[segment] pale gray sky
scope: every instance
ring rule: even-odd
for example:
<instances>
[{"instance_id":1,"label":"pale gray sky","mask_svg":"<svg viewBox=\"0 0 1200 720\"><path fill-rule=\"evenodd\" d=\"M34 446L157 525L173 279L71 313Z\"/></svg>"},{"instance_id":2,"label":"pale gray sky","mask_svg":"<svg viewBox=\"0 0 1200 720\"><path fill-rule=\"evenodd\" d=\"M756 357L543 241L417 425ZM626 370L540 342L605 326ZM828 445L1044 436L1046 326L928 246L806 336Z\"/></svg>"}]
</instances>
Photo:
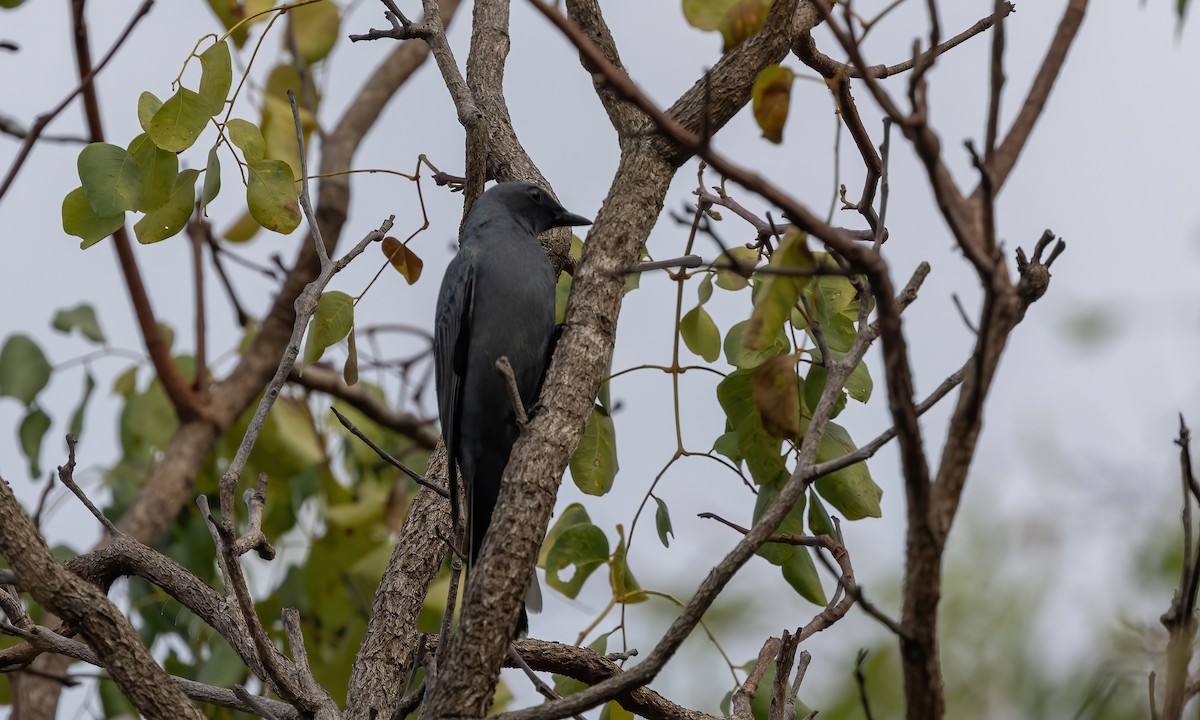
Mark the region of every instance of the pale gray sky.
<instances>
[{"instance_id":1,"label":"pale gray sky","mask_svg":"<svg viewBox=\"0 0 1200 720\"><path fill-rule=\"evenodd\" d=\"M999 373L950 561L968 563L965 527L979 522L1004 549L994 582L1027 583L1047 593L1047 608L1069 599L1075 612L1043 613L1038 626L1044 653L1065 666L1092 650L1091 640L1124 616L1152 624L1170 598L1140 596L1130 581L1130 538L1175 528L1176 464L1172 440L1180 410L1200 425L1195 361L1198 333L1194 276L1200 267L1195 169L1200 163L1194 70L1200 63L1196 22L1177 33L1172 2L1094 1L1047 110L1000 200L999 230L1008 247L1029 246L1049 227L1069 242L1049 292L1015 333ZM57 364L87 352L91 347L48 330L55 309L93 302L113 346L141 350L111 249L106 241L85 252L60 229L60 199L78 183L74 168L78 147L41 143L0 208L10 260L0 266L0 335L28 332ZM617 160L615 137L574 52L555 30L519 0L514 3L506 92L517 131L569 210L594 215L605 193ZM963 362L972 341L949 298L956 291L974 309L973 271L955 252L912 152L896 135L892 157L888 255L900 280L922 259L934 265L919 302L905 315L919 395L928 392ZM752 502L738 481L709 462L678 463L659 487L673 515L677 540L664 551L648 523L639 525L632 563L643 582L685 597L735 538L695 518L695 512L733 507L732 518L748 521ZM131 43L98 78L108 139L123 145L137 133L136 98L145 89L163 97L197 36L219 28L204 2L163 2L143 21ZM726 154L763 172L823 214L830 200L834 115L824 84L797 81L782 149L766 143L745 111L716 140ZM686 26L678 2L613 0L604 8L632 77L663 105L669 103L717 58L720 40ZM0 38L19 41L21 52L0 54L0 112L27 124L75 86L66 2L30 2L0 14ZM621 470L614 493L588 504L593 518L614 537L671 451L670 383L662 374L635 373L613 382ZM358 154L356 166L410 170L420 152L451 173L461 169L462 132L440 78L430 64L404 88ZM961 140L982 136L989 43L978 37L941 60L930 75L932 120L956 178L975 183ZM441 271L451 256L461 199L429 186L425 193L433 227L413 245L426 261L424 278L412 288L390 275L359 304L359 324L404 321L428 327ZM870 464L884 493L884 518L845 527L859 578L893 612L903 544L903 497L891 448ZM793 595L775 570L756 560L730 587L726 607L742 603L760 620L720 638L736 662L752 659L765 634L801 624L816 610ZM674 285L648 275L623 308L614 368L669 360ZM175 329L178 347L191 348L191 262L182 236L136 250L158 314ZM1028 0L1009 19L1004 118L1012 119L1066 3ZM394 212L400 230L420 224L413 187L391 176L357 177L346 239L356 239ZM880 636L878 626L857 613L810 643L809 703L820 707L821 687L846 676L856 648ZM692 641L654 686L711 710L727 689L720 659L704 641ZM79 456L83 468L109 465L117 454L111 381L129 362L110 358L92 364L98 383ZM388 43L339 46L328 68L320 119L331 124ZM571 642L608 598L604 579L592 579L581 600L571 603L548 591L547 613L533 619L534 635ZM924 3L908 2L868 38L869 62L898 62L925 30ZM704 449L723 429L710 377L687 375L683 413L688 445ZM60 441L84 381L78 370L56 374L41 402L56 421L41 455L46 468L61 461ZM0 472L28 502L36 496L14 436L23 408L0 399ZM50 528L51 540L86 549L99 535L93 521L73 503L64 501ZM108 47L137 2L108 0L90 6L95 56ZM839 417L857 440L866 441L888 424L879 371L875 399ZM209 348L224 350L239 334L210 274ZM670 612L646 603L628 613L632 637L646 651ZM956 33L990 12L990 1L942 2L944 35ZM1107 342L1085 345L1072 339L1071 324L1085 311L1103 313L1117 328ZM722 331L749 313L748 297L718 292L709 307ZM648 242L655 256L679 255L686 235L664 218ZM353 264L331 287L357 294L378 266L374 257ZM292 257L300 232L288 239L263 233L244 252ZM378 3L363 0L343 26L343 34L383 24ZM240 289L249 310L262 313L270 289L239 271ZM225 190L211 211L220 229L232 218L236 180L226 167ZM861 184L860 163L848 138L843 147L843 180L855 195ZM694 163L680 172L667 204L676 209L691 197ZM948 415L944 408L923 421L933 462ZM857 101L873 137L881 138L878 112L861 86ZM449 35L463 65L469 24L462 11ZM49 130L81 133L81 111L72 105ZM0 168L7 168L19 144L7 135L0 138ZM748 233L728 218L722 236L735 241ZM278 45L267 41L262 71L278 57ZM201 165L202 149L184 152L183 163ZM902 76L885 84L900 97L908 81ZM868 16L885 2L861 0L859 10ZM258 111L239 100L238 115L256 119ZM559 503L581 498L568 481ZM818 32L819 46L836 56L827 33ZM724 678L702 688L696 677ZM768 209L743 192L746 206ZM784 63L811 76L794 58Z\"/></svg>"}]
</instances>

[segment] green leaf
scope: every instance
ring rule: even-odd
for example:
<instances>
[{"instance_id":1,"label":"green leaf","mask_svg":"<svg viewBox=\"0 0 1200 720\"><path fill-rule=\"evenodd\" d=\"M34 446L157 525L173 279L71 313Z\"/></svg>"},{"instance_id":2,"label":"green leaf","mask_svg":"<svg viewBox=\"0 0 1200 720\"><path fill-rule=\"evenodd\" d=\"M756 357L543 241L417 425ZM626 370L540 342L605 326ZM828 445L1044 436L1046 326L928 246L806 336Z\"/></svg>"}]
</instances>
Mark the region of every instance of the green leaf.
<instances>
[{"instance_id":1,"label":"green leaf","mask_svg":"<svg viewBox=\"0 0 1200 720\"><path fill-rule=\"evenodd\" d=\"M84 303L71 308L58 311L53 318L52 325L53 329L68 334L74 329L78 329L83 336L94 342L104 344L105 336L100 328L96 314L91 305Z\"/></svg>"},{"instance_id":2,"label":"green leaf","mask_svg":"<svg viewBox=\"0 0 1200 720\"><path fill-rule=\"evenodd\" d=\"M135 224L135 234L139 242L143 244L155 243L178 234L185 226L194 209L195 199L195 183L199 175L199 169L189 169L179 173L167 202L161 207L147 214Z\"/></svg>"},{"instance_id":3,"label":"green leaf","mask_svg":"<svg viewBox=\"0 0 1200 720\"><path fill-rule=\"evenodd\" d=\"M212 116L209 102L199 94L181 86L153 115L145 129L156 146L171 152L181 152L194 144Z\"/></svg>"},{"instance_id":4,"label":"green leaf","mask_svg":"<svg viewBox=\"0 0 1200 720\"><path fill-rule=\"evenodd\" d=\"M285 162L278 160L261 160L248 164L248 174L247 204L253 218L263 227L282 234L290 233L299 225L301 217L300 209L298 204L299 190L290 166Z\"/></svg>"},{"instance_id":5,"label":"green leaf","mask_svg":"<svg viewBox=\"0 0 1200 720\"><path fill-rule=\"evenodd\" d=\"M769 482L785 469L784 459L780 452L781 440L767 432L757 412L740 423L735 429L738 440L738 448L744 458L753 480L759 484Z\"/></svg>"},{"instance_id":6,"label":"green leaf","mask_svg":"<svg viewBox=\"0 0 1200 720\"><path fill-rule=\"evenodd\" d=\"M320 359L325 349L346 337L351 331L354 321L354 301L348 294L337 291L330 291L322 294L310 324L303 355L305 366L310 365Z\"/></svg>"},{"instance_id":7,"label":"green leaf","mask_svg":"<svg viewBox=\"0 0 1200 720\"><path fill-rule=\"evenodd\" d=\"M619 523L616 528L619 536L618 548L613 552L610 564L610 585L613 591L613 597L615 601L624 604L632 604L646 601L649 596L644 592L632 573L629 567L623 527Z\"/></svg>"},{"instance_id":8,"label":"green leaf","mask_svg":"<svg viewBox=\"0 0 1200 720\"><path fill-rule=\"evenodd\" d=\"M753 513L753 523L757 526L762 516L775 501L784 485L789 481L789 475L783 469L769 481L760 484ZM800 499L792 506L774 533L802 535L805 528L803 527L805 500L802 494ZM757 554L778 566L782 566L789 561L798 548L791 544L769 542L760 547Z\"/></svg>"},{"instance_id":9,"label":"green leaf","mask_svg":"<svg viewBox=\"0 0 1200 720\"><path fill-rule=\"evenodd\" d=\"M242 119L235 118L228 121L225 126L225 131L230 141L237 147L242 150L246 163L259 162L265 158L265 142L258 127L252 123Z\"/></svg>"},{"instance_id":10,"label":"green leaf","mask_svg":"<svg viewBox=\"0 0 1200 720\"><path fill-rule=\"evenodd\" d=\"M683 0L682 7L684 16L689 24L701 30L710 31L718 30L723 23L725 15L737 0Z\"/></svg>"},{"instance_id":11,"label":"green leaf","mask_svg":"<svg viewBox=\"0 0 1200 720\"><path fill-rule=\"evenodd\" d=\"M723 344L727 362L735 367L745 370L754 369L773 357L787 353L791 350L791 343L786 333L781 327L778 331L772 344L760 350L748 348L744 340L745 334L750 324L749 320L736 323L726 334Z\"/></svg>"},{"instance_id":12,"label":"green leaf","mask_svg":"<svg viewBox=\"0 0 1200 720\"><path fill-rule=\"evenodd\" d=\"M40 453L42 441L51 424L51 418L39 408L33 408L24 417L19 427L18 434L22 450L28 460L32 478L39 478L41 474L40 461Z\"/></svg>"},{"instance_id":13,"label":"green leaf","mask_svg":"<svg viewBox=\"0 0 1200 720\"><path fill-rule=\"evenodd\" d=\"M599 720L634 720L634 714L624 708L616 701L608 701L604 706L600 713Z\"/></svg>"},{"instance_id":14,"label":"green leaf","mask_svg":"<svg viewBox=\"0 0 1200 720\"><path fill-rule=\"evenodd\" d=\"M765 277L743 340L745 347L752 350L762 350L770 347L790 317L807 282L807 278L778 274L770 274ZM768 267L779 272L814 267L813 257L806 245L806 234L792 227L785 235L773 254Z\"/></svg>"},{"instance_id":15,"label":"green leaf","mask_svg":"<svg viewBox=\"0 0 1200 720\"><path fill-rule=\"evenodd\" d=\"M717 398L728 419L729 427L735 428L748 418L757 414L756 408L752 401L752 372L748 370L738 370L727 375L718 385L716 389Z\"/></svg>"},{"instance_id":16,"label":"green leaf","mask_svg":"<svg viewBox=\"0 0 1200 720\"><path fill-rule=\"evenodd\" d=\"M44 354L35 342L25 335L17 334L9 336L0 352L0 396L14 397L29 406L49 381L52 369Z\"/></svg>"},{"instance_id":17,"label":"green leaf","mask_svg":"<svg viewBox=\"0 0 1200 720\"><path fill-rule=\"evenodd\" d=\"M783 127L787 118L790 102L790 92L795 75L793 71L780 65L772 65L763 69L757 77L752 89L752 107L754 116L767 140L776 144L781 143Z\"/></svg>"},{"instance_id":18,"label":"green leaf","mask_svg":"<svg viewBox=\"0 0 1200 720\"><path fill-rule=\"evenodd\" d=\"M837 532L833 522L815 490L812 490L809 497L808 516L808 527L812 535L827 535L833 538L837 539Z\"/></svg>"},{"instance_id":19,"label":"green leaf","mask_svg":"<svg viewBox=\"0 0 1200 720\"><path fill-rule=\"evenodd\" d=\"M553 544L546 553L545 567L547 584L571 598L576 597L589 576L609 559L609 548L607 539L603 531L595 525L588 523L575 525L566 529L553 540ZM575 568L574 573L568 578L561 577L560 573L571 566Z\"/></svg>"},{"instance_id":20,"label":"green leaf","mask_svg":"<svg viewBox=\"0 0 1200 720\"><path fill-rule=\"evenodd\" d=\"M81 238L81 249L88 248L117 231L124 223L125 215L124 210L110 216L98 216L92 207L83 188L79 187L70 192L63 200L62 209L63 229L67 234Z\"/></svg>"},{"instance_id":21,"label":"green leaf","mask_svg":"<svg viewBox=\"0 0 1200 720\"><path fill-rule=\"evenodd\" d=\"M220 163L216 146L209 151L201 195L201 212L206 214L207 206L217 197L221 188Z\"/></svg>"},{"instance_id":22,"label":"green leaf","mask_svg":"<svg viewBox=\"0 0 1200 720\"><path fill-rule=\"evenodd\" d=\"M312 64L325 58L336 43L339 35L340 21L337 5L331 2L322 2L295 8L288 13L295 39L295 46L305 63Z\"/></svg>"},{"instance_id":23,"label":"green leaf","mask_svg":"<svg viewBox=\"0 0 1200 720\"><path fill-rule=\"evenodd\" d=\"M143 91L139 97L137 111L139 122L143 130L148 132L150 122L154 115L163 105L162 101L149 91Z\"/></svg>"},{"instance_id":24,"label":"green leaf","mask_svg":"<svg viewBox=\"0 0 1200 720\"><path fill-rule=\"evenodd\" d=\"M849 279L843 276L823 276L811 279L805 291L817 322L821 325L828 345L832 352L843 353L848 352L856 335L856 324L860 307L856 291ZM792 315L792 323L798 329L805 329L812 336L807 319L797 310ZM823 264L828 263L828 256L823 253L815 253L814 258Z\"/></svg>"},{"instance_id":25,"label":"green leaf","mask_svg":"<svg viewBox=\"0 0 1200 720\"><path fill-rule=\"evenodd\" d=\"M615 428L611 417L597 404L593 409L582 437L569 465L572 477L577 487L586 494L600 496L611 490L615 476L619 470L616 447Z\"/></svg>"},{"instance_id":26,"label":"green leaf","mask_svg":"<svg viewBox=\"0 0 1200 720\"><path fill-rule=\"evenodd\" d=\"M129 368L114 380L113 389L114 394L128 397L136 392L137 372L139 368L135 365Z\"/></svg>"},{"instance_id":27,"label":"green leaf","mask_svg":"<svg viewBox=\"0 0 1200 720\"><path fill-rule=\"evenodd\" d=\"M772 0L737 0L726 14L720 29L724 42L723 50L727 53L758 32L765 22Z\"/></svg>"},{"instance_id":28,"label":"green leaf","mask_svg":"<svg viewBox=\"0 0 1200 720\"><path fill-rule=\"evenodd\" d=\"M176 154L157 147L146 133L141 133L129 144L128 151L140 170L142 177L142 189L135 210L142 212L150 212L164 205L169 199L179 172L178 158Z\"/></svg>"},{"instance_id":29,"label":"green leaf","mask_svg":"<svg viewBox=\"0 0 1200 720\"><path fill-rule=\"evenodd\" d=\"M749 285L747 277L754 270L759 258L759 252L754 249L741 246L731 248L716 259L714 264L718 268L715 283L720 288L731 291L741 290Z\"/></svg>"},{"instance_id":30,"label":"green leaf","mask_svg":"<svg viewBox=\"0 0 1200 720\"><path fill-rule=\"evenodd\" d=\"M406 245L392 237L385 237L381 244L381 250L392 266L404 277L408 284L414 284L419 278L423 269L423 261Z\"/></svg>"},{"instance_id":31,"label":"green leaf","mask_svg":"<svg viewBox=\"0 0 1200 720\"><path fill-rule=\"evenodd\" d=\"M827 378L827 372L824 366L813 364L810 368L807 375L804 380L803 391L803 396L804 402L809 411L816 408L824 389Z\"/></svg>"},{"instance_id":32,"label":"green leaf","mask_svg":"<svg viewBox=\"0 0 1200 720\"><path fill-rule=\"evenodd\" d=\"M721 350L721 338L719 330L709 314L705 311L701 305L697 306L683 316L680 322L679 330L682 337L689 350L698 355L708 362L714 362L719 358Z\"/></svg>"},{"instance_id":33,"label":"green leaf","mask_svg":"<svg viewBox=\"0 0 1200 720\"><path fill-rule=\"evenodd\" d=\"M803 598L817 605L826 605L828 601L808 547L796 547L794 554L782 565L782 573L784 578Z\"/></svg>"},{"instance_id":34,"label":"green leaf","mask_svg":"<svg viewBox=\"0 0 1200 720\"><path fill-rule=\"evenodd\" d=\"M873 480L865 462L858 462L817 480L815 486L818 493L849 520L881 516L880 502L883 491ZM815 460L820 463L838 458L857 449L846 430L838 424L830 422L818 448Z\"/></svg>"},{"instance_id":35,"label":"green leaf","mask_svg":"<svg viewBox=\"0 0 1200 720\"><path fill-rule=\"evenodd\" d=\"M724 52L728 52L758 31L764 22L770 6L770 0L683 0L683 12L689 24L702 30L711 31L720 31L724 40Z\"/></svg>"},{"instance_id":36,"label":"green leaf","mask_svg":"<svg viewBox=\"0 0 1200 720\"><path fill-rule=\"evenodd\" d=\"M572 503L565 508L547 534L542 544L538 561L538 567L545 568L549 549L566 530L577 525L592 524L586 509L579 503Z\"/></svg>"},{"instance_id":37,"label":"green leaf","mask_svg":"<svg viewBox=\"0 0 1200 720\"><path fill-rule=\"evenodd\" d=\"M265 158L286 161L298 178L302 171L296 135L295 120L287 94L289 90L296 95L301 126L306 141L317 126L316 116L305 105L306 95L313 95L316 91L310 82L307 86L291 61L273 67L268 77L262 101L262 114L260 126L265 143ZM314 102L320 102L317 96Z\"/></svg>"},{"instance_id":38,"label":"green leaf","mask_svg":"<svg viewBox=\"0 0 1200 720\"><path fill-rule=\"evenodd\" d=\"M226 98L232 83L232 70L230 50L227 42L217 42L206 50L199 56L202 67L202 74L198 93L207 104L210 117L220 113L224 108Z\"/></svg>"},{"instance_id":39,"label":"green leaf","mask_svg":"<svg viewBox=\"0 0 1200 720\"><path fill-rule=\"evenodd\" d=\"M698 286L697 291L699 305L704 305L711 298L713 291L713 273L706 273Z\"/></svg>"},{"instance_id":40,"label":"green leaf","mask_svg":"<svg viewBox=\"0 0 1200 720\"><path fill-rule=\"evenodd\" d=\"M736 443L736 451L721 453L733 458L732 452L745 461L754 481L761 484L773 481L784 468L784 460L780 453L781 440L769 434L765 429L761 418L752 398L752 372L747 370L739 370L729 375L718 384L717 391L718 400L727 416L727 425Z\"/></svg>"},{"instance_id":41,"label":"green leaf","mask_svg":"<svg viewBox=\"0 0 1200 720\"><path fill-rule=\"evenodd\" d=\"M740 447L738 434L734 431L730 431L721 435L714 441L713 450L723 455L736 465L740 467L744 459Z\"/></svg>"},{"instance_id":42,"label":"green leaf","mask_svg":"<svg viewBox=\"0 0 1200 720\"><path fill-rule=\"evenodd\" d=\"M869 399L873 390L873 382L865 361L860 361L855 367L849 375L845 384L845 389L850 397L862 403L866 403Z\"/></svg>"},{"instance_id":43,"label":"green leaf","mask_svg":"<svg viewBox=\"0 0 1200 720\"><path fill-rule=\"evenodd\" d=\"M69 433L77 439L81 437L86 413L86 409L96 385L94 378L90 373L85 373L85 386L83 395L72 416Z\"/></svg>"},{"instance_id":44,"label":"green leaf","mask_svg":"<svg viewBox=\"0 0 1200 720\"><path fill-rule=\"evenodd\" d=\"M661 498L654 497L657 507L655 518L657 532L664 547L669 547L669 538L674 536L672 525L667 506Z\"/></svg>"},{"instance_id":45,"label":"green leaf","mask_svg":"<svg viewBox=\"0 0 1200 720\"><path fill-rule=\"evenodd\" d=\"M247 209L230 226L226 228L222 235L228 242L241 243L246 242L253 238L261 228L251 215Z\"/></svg>"},{"instance_id":46,"label":"green leaf","mask_svg":"<svg viewBox=\"0 0 1200 720\"><path fill-rule=\"evenodd\" d=\"M241 48L247 39L249 29L252 25L269 20L270 14L258 15L263 11L271 8L274 4L273 0L208 0L208 3L226 30L230 30L230 38L234 43L236 47ZM247 18L253 18L244 23L240 22Z\"/></svg>"},{"instance_id":47,"label":"green leaf","mask_svg":"<svg viewBox=\"0 0 1200 720\"><path fill-rule=\"evenodd\" d=\"M111 217L124 211L136 209L143 189L142 173L136 162L125 149L108 143L91 143L80 152L77 162L78 171L84 192L93 210L101 217Z\"/></svg>"},{"instance_id":48,"label":"green leaf","mask_svg":"<svg viewBox=\"0 0 1200 720\"><path fill-rule=\"evenodd\" d=\"M357 384L359 379L358 364L358 356L354 329L352 328L348 336L348 353L343 370L343 379L348 386L353 386Z\"/></svg>"}]
</instances>

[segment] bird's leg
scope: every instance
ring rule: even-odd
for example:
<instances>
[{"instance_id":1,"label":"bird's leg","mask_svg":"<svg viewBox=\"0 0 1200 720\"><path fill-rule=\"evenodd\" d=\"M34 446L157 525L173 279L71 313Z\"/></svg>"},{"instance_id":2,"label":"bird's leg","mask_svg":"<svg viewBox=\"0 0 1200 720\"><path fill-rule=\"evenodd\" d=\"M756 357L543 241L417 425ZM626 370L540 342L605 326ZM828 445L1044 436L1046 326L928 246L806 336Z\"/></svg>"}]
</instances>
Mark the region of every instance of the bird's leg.
<instances>
[{"instance_id":1,"label":"bird's leg","mask_svg":"<svg viewBox=\"0 0 1200 720\"><path fill-rule=\"evenodd\" d=\"M528 423L529 419L522 401L513 369L507 356L502 356L495 362L495 367L504 379L509 395L518 426L523 429Z\"/></svg>"}]
</instances>

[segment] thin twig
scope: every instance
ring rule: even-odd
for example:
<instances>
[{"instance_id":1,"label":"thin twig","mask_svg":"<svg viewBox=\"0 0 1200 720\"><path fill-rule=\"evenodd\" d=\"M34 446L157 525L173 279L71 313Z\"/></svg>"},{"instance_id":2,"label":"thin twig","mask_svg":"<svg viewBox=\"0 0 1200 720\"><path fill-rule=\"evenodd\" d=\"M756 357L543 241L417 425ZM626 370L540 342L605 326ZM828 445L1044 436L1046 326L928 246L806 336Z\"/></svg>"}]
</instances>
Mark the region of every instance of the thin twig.
<instances>
[{"instance_id":1,"label":"thin twig","mask_svg":"<svg viewBox=\"0 0 1200 720\"><path fill-rule=\"evenodd\" d=\"M503 378L518 426L523 427L528 424L528 416L521 398L514 372L507 356L501 356L495 363L496 370Z\"/></svg>"},{"instance_id":2,"label":"thin twig","mask_svg":"<svg viewBox=\"0 0 1200 720\"><path fill-rule=\"evenodd\" d=\"M243 495L243 500L246 505L248 514L248 530L235 541L233 549L235 554L240 557L251 550L255 550L259 557L265 560L273 560L276 553L262 529L262 525L265 505L268 477L265 472L259 474L257 482L253 489L247 489Z\"/></svg>"},{"instance_id":3,"label":"thin twig","mask_svg":"<svg viewBox=\"0 0 1200 720\"><path fill-rule=\"evenodd\" d=\"M329 408L344 427L368 446L383 460L402 472L419 485L427 488L444 498L449 498L449 494L446 489L428 480L423 476L415 472L375 443L368 437L351 421L333 406Z\"/></svg>"},{"instance_id":4,"label":"thin twig","mask_svg":"<svg viewBox=\"0 0 1200 720\"><path fill-rule=\"evenodd\" d=\"M785 715L785 720L795 720L796 714L796 704L799 690L811 661L811 653L801 650L797 667L795 680L793 684L788 698Z\"/></svg>"},{"instance_id":5,"label":"thin twig","mask_svg":"<svg viewBox=\"0 0 1200 720\"><path fill-rule=\"evenodd\" d=\"M859 693L860 703L863 709L865 720L873 720L873 715L870 706L869 699L867 694L865 673L863 668L868 652L865 648L859 650L856 657L854 674Z\"/></svg>"},{"instance_id":6,"label":"thin twig","mask_svg":"<svg viewBox=\"0 0 1200 720\"><path fill-rule=\"evenodd\" d=\"M68 450L68 461L66 465L57 467L60 482L69 489L101 524L111 536L115 536L121 534L117 527L92 502L86 495L75 481L72 475L76 465L75 458L75 451L77 442L73 435L67 434L66 439Z\"/></svg>"}]
</instances>

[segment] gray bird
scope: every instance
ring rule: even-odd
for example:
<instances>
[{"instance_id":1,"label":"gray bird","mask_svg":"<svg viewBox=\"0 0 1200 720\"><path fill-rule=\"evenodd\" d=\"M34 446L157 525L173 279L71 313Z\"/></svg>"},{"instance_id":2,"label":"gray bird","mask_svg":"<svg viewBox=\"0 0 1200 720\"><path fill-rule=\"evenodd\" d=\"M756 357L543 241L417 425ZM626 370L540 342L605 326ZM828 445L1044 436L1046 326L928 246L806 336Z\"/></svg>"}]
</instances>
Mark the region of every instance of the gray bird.
<instances>
[{"instance_id":1,"label":"gray bird","mask_svg":"<svg viewBox=\"0 0 1200 720\"><path fill-rule=\"evenodd\" d=\"M457 487L453 467L458 466L466 489L469 544L468 565L472 564L480 552L498 497L502 476L520 430L504 380L494 365L502 355L509 359L525 409L535 402L552 352L555 333L555 275L537 236L553 227L589 225L590 220L567 211L546 191L529 183L504 182L486 191L471 208L462 233L459 250L445 272L436 307L434 348L439 414L449 462L452 514L457 528ZM518 634L525 634L529 620L523 603L517 629Z\"/></svg>"}]
</instances>

